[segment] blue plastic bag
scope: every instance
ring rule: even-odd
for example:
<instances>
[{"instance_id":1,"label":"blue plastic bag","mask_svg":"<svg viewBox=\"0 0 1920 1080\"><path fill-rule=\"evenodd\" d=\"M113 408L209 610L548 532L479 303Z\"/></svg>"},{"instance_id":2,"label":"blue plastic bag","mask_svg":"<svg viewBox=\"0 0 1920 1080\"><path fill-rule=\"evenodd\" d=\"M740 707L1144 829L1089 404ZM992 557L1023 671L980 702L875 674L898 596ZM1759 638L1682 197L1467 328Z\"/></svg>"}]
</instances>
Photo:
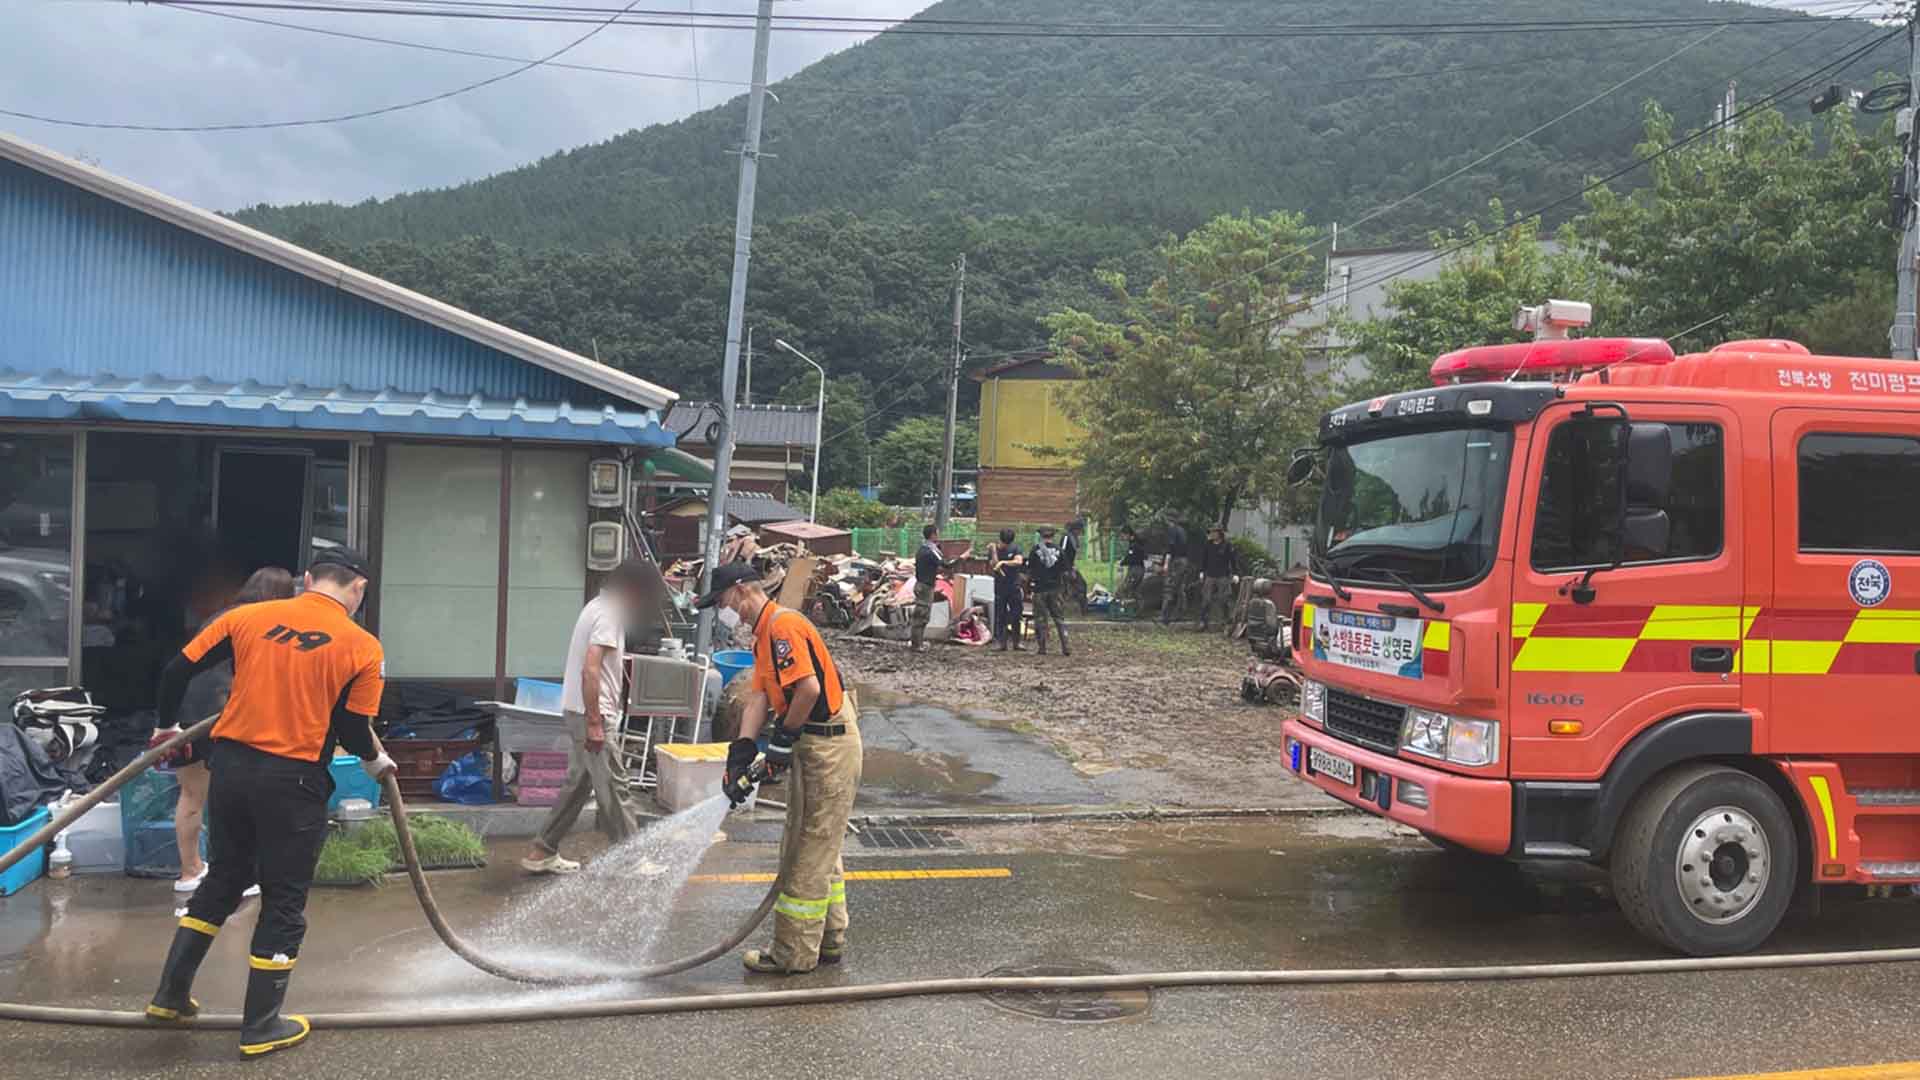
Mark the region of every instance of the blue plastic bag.
<instances>
[{"instance_id":1,"label":"blue plastic bag","mask_svg":"<svg viewBox=\"0 0 1920 1080\"><path fill-rule=\"evenodd\" d=\"M489 804L495 802L489 760L483 752L473 751L452 762L435 782L435 791L440 800L468 805Z\"/></svg>"}]
</instances>

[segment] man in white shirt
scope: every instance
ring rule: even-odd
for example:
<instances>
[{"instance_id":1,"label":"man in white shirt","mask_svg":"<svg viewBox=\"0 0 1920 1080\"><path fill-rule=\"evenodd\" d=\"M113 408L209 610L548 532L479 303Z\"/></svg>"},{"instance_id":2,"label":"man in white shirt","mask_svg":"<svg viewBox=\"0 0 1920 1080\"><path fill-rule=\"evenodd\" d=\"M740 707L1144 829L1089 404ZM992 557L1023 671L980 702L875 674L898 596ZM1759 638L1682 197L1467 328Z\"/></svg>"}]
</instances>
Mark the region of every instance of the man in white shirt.
<instances>
[{"instance_id":1,"label":"man in white shirt","mask_svg":"<svg viewBox=\"0 0 1920 1080\"><path fill-rule=\"evenodd\" d=\"M643 560L629 559L607 575L599 594L583 607L572 632L563 682L562 709L571 740L567 783L520 865L526 872L542 874L564 874L580 870L580 863L561 857L558 848L591 796L597 804L596 824L612 847L638 832L638 820L617 743L622 716L623 664L627 625L660 603L665 585L656 566Z\"/></svg>"}]
</instances>

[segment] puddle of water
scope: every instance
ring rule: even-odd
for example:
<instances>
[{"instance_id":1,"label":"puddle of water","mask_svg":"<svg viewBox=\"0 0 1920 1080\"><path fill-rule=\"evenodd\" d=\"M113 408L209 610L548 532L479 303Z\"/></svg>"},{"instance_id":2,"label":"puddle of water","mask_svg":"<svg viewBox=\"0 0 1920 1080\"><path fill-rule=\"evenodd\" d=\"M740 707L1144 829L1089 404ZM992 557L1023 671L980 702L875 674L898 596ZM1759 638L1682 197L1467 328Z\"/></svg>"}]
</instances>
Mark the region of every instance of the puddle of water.
<instances>
[{"instance_id":1,"label":"puddle of water","mask_svg":"<svg viewBox=\"0 0 1920 1080\"><path fill-rule=\"evenodd\" d=\"M862 784L900 792L925 795L979 795L999 781L998 775L969 768L965 756L927 751L904 751L870 746L864 750Z\"/></svg>"}]
</instances>

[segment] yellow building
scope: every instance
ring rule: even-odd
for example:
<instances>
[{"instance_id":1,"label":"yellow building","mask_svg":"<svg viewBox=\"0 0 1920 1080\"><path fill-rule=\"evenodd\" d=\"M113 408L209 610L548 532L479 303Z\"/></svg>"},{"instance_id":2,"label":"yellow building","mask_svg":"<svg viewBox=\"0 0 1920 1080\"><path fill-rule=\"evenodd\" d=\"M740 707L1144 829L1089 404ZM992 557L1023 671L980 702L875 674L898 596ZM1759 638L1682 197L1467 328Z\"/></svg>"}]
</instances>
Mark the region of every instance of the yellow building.
<instances>
[{"instance_id":1,"label":"yellow building","mask_svg":"<svg viewBox=\"0 0 1920 1080\"><path fill-rule=\"evenodd\" d=\"M1061 525L1079 514L1076 460L1043 453L1041 449L1072 450L1085 435L1085 430L1066 417L1061 394L1078 376L1072 369L1055 361L1050 352L1022 353L974 376L981 386L977 520L982 527L1052 524Z\"/></svg>"}]
</instances>

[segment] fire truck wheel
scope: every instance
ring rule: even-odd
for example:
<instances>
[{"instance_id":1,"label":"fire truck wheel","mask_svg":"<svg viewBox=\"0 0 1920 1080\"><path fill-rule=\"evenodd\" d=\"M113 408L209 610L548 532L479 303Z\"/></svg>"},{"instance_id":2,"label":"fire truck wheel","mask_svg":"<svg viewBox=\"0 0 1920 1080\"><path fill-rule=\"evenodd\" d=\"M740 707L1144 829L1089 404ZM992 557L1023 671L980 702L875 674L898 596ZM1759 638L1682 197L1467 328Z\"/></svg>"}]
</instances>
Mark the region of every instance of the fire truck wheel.
<instances>
[{"instance_id":1,"label":"fire truck wheel","mask_svg":"<svg viewBox=\"0 0 1920 1080\"><path fill-rule=\"evenodd\" d=\"M1736 954L1756 948L1770 936L1784 915L1793 895L1798 856L1794 829L1784 804L1766 784L1746 773L1723 766L1680 766L1655 779L1636 799L1622 821L1613 844L1611 874L1616 899L1631 923L1642 933L1676 951L1695 956Z\"/></svg>"}]
</instances>

